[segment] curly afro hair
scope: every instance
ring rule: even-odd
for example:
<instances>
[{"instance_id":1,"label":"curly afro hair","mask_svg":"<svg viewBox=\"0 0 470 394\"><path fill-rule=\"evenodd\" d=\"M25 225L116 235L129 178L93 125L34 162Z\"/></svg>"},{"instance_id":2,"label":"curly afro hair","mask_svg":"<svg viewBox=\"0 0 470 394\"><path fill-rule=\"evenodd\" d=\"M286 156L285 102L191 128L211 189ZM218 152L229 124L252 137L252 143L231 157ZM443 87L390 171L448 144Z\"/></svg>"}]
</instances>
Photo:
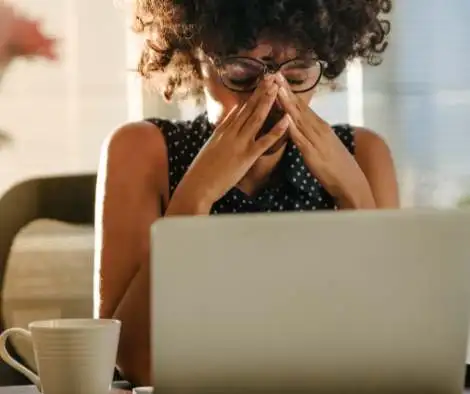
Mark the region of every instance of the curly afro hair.
<instances>
[{"instance_id":1,"label":"curly afro hair","mask_svg":"<svg viewBox=\"0 0 470 394\"><path fill-rule=\"evenodd\" d=\"M381 15L390 12L393 0L134 0L134 31L144 34L145 42L138 68L139 73L147 79L156 79L157 88L168 101L176 94L182 96L201 94L201 79L197 54L200 50L211 56L223 56L235 54L239 51L253 49L260 38L276 38L302 51L312 51L327 64L323 77L333 80L343 72L349 60L359 57L366 59L370 65L380 65L382 52L386 49L390 23L386 20L381 19Z\"/></svg>"}]
</instances>

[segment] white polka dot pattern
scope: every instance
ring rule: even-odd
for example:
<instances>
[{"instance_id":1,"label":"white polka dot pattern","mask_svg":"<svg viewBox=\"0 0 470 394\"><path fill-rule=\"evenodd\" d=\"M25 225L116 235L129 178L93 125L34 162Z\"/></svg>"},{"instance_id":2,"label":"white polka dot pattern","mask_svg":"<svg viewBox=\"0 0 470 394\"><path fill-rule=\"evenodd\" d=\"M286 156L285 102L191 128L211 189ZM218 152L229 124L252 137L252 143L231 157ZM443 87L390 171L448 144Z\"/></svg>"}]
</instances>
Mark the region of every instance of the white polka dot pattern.
<instances>
[{"instance_id":1,"label":"white polka dot pattern","mask_svg":"<svg viewBox=\"0 0 470 394\"><path fill-rule=\"evenodd\" d=\"M307 169L301 154L293 143L289 141L279 165L280 180L277 184L266 187L255 196L248 196L235 187L212 206L211 214L228 213L299 211L332 210L337 209L334 199ZM191 163L210 136L214 127L209 123L206 112L198 117L193 121L175 122L158 119L148 119L161 129L167 145L169 172L170 194L171 195L189 167ZM353 128L348 125L335 125L333 129L352 155L355 150Z\"/></svg>"}]
</instances>

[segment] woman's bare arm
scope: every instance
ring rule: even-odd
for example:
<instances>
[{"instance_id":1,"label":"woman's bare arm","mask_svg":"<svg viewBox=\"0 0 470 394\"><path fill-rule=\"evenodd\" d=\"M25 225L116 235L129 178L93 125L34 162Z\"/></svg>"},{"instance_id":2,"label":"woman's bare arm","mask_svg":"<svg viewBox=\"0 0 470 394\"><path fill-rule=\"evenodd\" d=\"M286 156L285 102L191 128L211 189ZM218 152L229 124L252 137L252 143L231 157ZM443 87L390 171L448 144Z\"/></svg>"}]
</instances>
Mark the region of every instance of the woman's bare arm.
<instances>
[{"instance_id":1,"label":"woman's bare arm","mask_svg":"<svg viewBox=\"0 0 470 394\"><path fill-rule=\"evenodd\" d=\"M161 204L162 196L167 194L168 175L166 149L162 134L155 126L145 122L124 125L110 137L103 150L98 178L96 213L96 263L99 269L99 291L100 295L99 316L105 318L116 318L122 321L122 329L118 357L118 365L125 378L137 384L149 384L149 334L149 236L151 224L161 216L162 209Z\"/></svg>"},{"instance_id":2,"label":"woman's bare arm","mask_svg":"<svg viewBox=\"0 0 470 394\"><path fill-rule=\"evenodd\" d=\"M355 128L355 139L356 149L355 156L358 163L365 175L369 183L377 208L381 209L394 209L400 207L398 184L394 164L390 150L382 138L373 132L363 128Z\"/></svg>"}]
</instances>

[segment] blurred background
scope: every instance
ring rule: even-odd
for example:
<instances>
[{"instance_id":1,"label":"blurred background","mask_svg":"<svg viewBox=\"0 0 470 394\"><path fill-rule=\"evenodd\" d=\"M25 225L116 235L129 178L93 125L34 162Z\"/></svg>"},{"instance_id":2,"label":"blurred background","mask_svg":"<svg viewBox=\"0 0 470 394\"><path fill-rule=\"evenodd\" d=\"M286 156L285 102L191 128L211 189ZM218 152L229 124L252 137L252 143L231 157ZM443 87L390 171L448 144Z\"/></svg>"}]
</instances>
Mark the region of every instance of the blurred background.
<instances>
[{"instance_id":1,"label":"blurred background","mask_svg":"<svg viewBox=\"0 0 470 394\"><path fill-rule=\"evenodd\" d=\"M39 60L32 63L20 60L7 70L0 83L0 131L11 140L0 144L0 209L2 196L15 185L31 178L96 173L101 145L105 137L121 123L146 117L191 118L201 110L192 102L169 105L143 86L134 71L140 42L129 30L124 7L109 0L14 0L15 7L41 20L44 30L58 37L58 61L53 63ZM349 123L370 128L383 136L391 147L399 177L403 207L456 207L470 203L470 57L470 2L466 0L394 0L390 44L382 65L376 68L353 63L339 81L340 89L335 92L321 91L311 105L321 116L333 123ZM92 292L97 283L93 279L93 232L91 223L67 223L44 218L30 222L16 235L11 251L3 262L4 278L1 310L5 326L24 325L36 318L91 315L93 310Z\"/></svg>"},{"instance_id":2,"label":"blurred background","mask_svg":"<svg viewBox=\"0 0 470 394\"><path fill-rule=\"evenodd\" d=\"M152 116L189 118L198 110L193 103L166 106L158 97L145 93L137 76L130 69L135 67L139 41L129 32L123 5L108 1L94 2L90 0L15 0L15 5L41 20L46 31L59 38L58 49L60 59L57 63L19 61L10 69L0 85L0 129L10 134L14 141L10 146L2 148L0 156L0 193L14 183L28 177L48 174L96 171L100 147L105 136L117 126L129 120ZM443 0L395 0L390 44L381 67L354 65L340 82L346 88L342 92L322 93L314 100L313 107L331 122L348 122L369 127L384 136L392 147L401 182L402 201L404 206L422 206L426 205L453 206L470 193L470 159L467 152L470 135L467 131L470 123L470 74L467 69L470 59L470 27L467 19L470 14L470 1L454 0L451 5Z\"/></svg>"}]
</instances>

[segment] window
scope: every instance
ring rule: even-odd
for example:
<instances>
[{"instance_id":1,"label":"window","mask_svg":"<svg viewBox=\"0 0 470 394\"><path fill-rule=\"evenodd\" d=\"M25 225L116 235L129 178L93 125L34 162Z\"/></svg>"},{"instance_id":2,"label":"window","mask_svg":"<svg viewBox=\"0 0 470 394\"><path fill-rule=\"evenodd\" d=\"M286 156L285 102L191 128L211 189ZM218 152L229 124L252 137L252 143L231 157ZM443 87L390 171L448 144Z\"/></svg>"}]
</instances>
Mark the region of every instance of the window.
<instances>
[{"instance_id":1,"label":"window","mask_svg":"<svg viewBox=\"0 0 470 394\"><path fill-rule=\"evenodd\" d=\"M470 143L470 76L467 65L470 60L468 41L470 26L466 18L470 11L470 2L459 0L451 6L441 1L424 2L420 1L401 2L394 9L390 45L387 51L384 64L379 68L364 67L364 123L384 136L390 144L398 170L403 205L408 206L429 206L452 207L467 200L470 193L470 164L468 150Z\"/></svg>"}]
</instances>

